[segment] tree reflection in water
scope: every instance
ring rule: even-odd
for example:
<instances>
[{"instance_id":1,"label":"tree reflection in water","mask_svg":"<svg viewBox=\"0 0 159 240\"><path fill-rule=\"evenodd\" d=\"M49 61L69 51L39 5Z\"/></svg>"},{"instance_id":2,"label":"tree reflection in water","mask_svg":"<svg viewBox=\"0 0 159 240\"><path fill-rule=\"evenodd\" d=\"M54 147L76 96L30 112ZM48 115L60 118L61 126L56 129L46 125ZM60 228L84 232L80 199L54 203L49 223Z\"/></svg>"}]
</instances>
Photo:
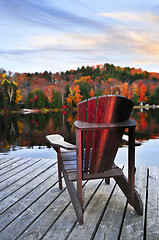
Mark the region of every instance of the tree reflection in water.
<instances>
[{"instance_id":1,"label":"tree reflection in water","mask_svg":"<svg viewBox=\"0 0 159 240\"><path fill-rule=\"evenodd\" d=\"M75 143L75 131L73 123L77 118L77 112L69 112L65 114L57 112L59 113L53 113L45 114L39 113L22 115L18 114L6 115L0 115L0 152L6 152L14 150L20 147L24 147L31 148L34 146L49 146L46 140L45 136L49 134L58 133L63 135L66 140L72 143ZM155 139L159 137L159 109L153 109L141 111L134 109L131 117L137 121L136 134L136 139L142 141L151 139Z\"/></svg>"}]
</instances>

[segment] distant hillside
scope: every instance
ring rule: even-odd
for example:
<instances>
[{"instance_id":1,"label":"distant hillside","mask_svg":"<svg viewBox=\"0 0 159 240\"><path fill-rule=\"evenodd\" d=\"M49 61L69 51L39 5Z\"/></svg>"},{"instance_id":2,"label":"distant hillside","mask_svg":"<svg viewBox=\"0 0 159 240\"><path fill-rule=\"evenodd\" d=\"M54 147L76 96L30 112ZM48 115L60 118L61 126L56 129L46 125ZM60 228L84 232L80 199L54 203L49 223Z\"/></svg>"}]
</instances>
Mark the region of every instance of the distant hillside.
<instances>
[{"instance_id":1,"label":"distant hillside","mask_svg":"<svg viewBox=\"0 0 159 240\"><path fill-rule=\"evenodd\" d=\"M14 106L20 102L31 108L51 107L56 108L65 105L69 108L76 107L79 101L95 96L111 94L120 94L133 100L137 104L143 102L146 104L159 104L159 73L143 71L141 68L137 69L128 67L121 68L120 66L115 66L112 64L106 63L103 65L89 66L78 68L75 70L68 70L65 72L60 72L54 73L46 71L42 73L35 72L35 73L13 73L0 69L0 81L1 93L0 91L1 104L0 108L7 108L14 98L16 104L12 104Z\"/></svg>"}]
</instances>

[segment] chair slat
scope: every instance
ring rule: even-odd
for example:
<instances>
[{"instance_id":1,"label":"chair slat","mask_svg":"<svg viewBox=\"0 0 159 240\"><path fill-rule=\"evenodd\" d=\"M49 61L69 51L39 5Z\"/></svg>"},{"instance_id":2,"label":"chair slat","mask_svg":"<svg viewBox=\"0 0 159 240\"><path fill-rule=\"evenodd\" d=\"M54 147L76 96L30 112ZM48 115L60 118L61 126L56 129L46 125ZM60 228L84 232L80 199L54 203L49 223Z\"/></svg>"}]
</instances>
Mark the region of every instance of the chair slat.
<instances>
[{"instance_id":1,"label":"chair slat","mask_svg":"<svg viewBox=\"0 0 159 240\"><path fill-rule=\"evenodd\" d=\"M82 101L82 102L78 104L78 118L79 120L84 122L85 120L86 122L87 114L87 101L85 100L86 101ZM83 134L81 135L82 139L82 145L81 143L82 150L81 148L82 152L82 160L83 158L84 144L84 135Z\"/></svg>"},{"instance_id":2,"label":"chair slat","mask_svg":"<svg viewBox=\"0 0 159 240\"><path fill-rule=\"evenodd\" d=\"M126 103L128 102L126 101L125 103L125 98L120 96L121 97L117 97L116 100L116 102L114 108L114 110L112 118L112 122L118 122L123 121L124 118L125 120L125 115L128 113L126 112L127 110L125 107L125 105L130 105Z\"/></svg>"},{"instance_id":3,"label":"chair slat","mask_svg":"<svg viewBox=\"0 0 159 240\"><path fill-rule=\"evenodd\" d=\"M102 146L100 155L101 154L102 155L100 165L99 164L96 168L97 173L98 171L102 172L111 169L112 166L114 162L114 159L116 155L121 139L123 133L122 129L113 129L111 130L103 130L101 136L101 140L103 143L104 144L99 144ZM122 121L125 119L122 113L121 109L123 108L123 103L124 105L125 98L121 97L113 96L109 97L108 98L107 104L108 108L106 108L104 121L106 122L104 123L110 123Z\"/></svg>"},{"instance_id":4,"label":"chair slat","mask_svg":"<svg viewBox=\"0 0 159 240\"><path fill-rule=\"evenodd\" d=\"M101 134L101 130L97 130L95 131L94 131L92 147L91 161L90 166L90 173L94 173L95 167L97 163L97 161L100 161L100 158L97 158L98 152L100 148L99 147L100 140ZM103 123L104 118L104 114L106 105L107 99L106 97L99 97L98 100L97 108L96 112L96 116L95 123Z\"/></svg>"},{"instance_id":5,"label":"chair slat","mask_svg":"<svg viewBox=\"0 0 159 240\"><path fill-rule=\"evenodd\" d=\"M110 130L102 130L101 133L101 135L99 143L100 148L99 148L97 156L97 159L94 171L96 173L98 173L101 168L102 171L106 170L104 168L104 165L107 159L107 157L105 157L104 153L107 147L108 144L109 146L109 140ZM107 98L105 111L104 113L104 117L103 122L106 123L111 123L112 121L112 117L114 112L114 108L116 101L116 96L108 96ZM102 163L103 157L104 155L104 164Z\"/></svg>"},{"instance_id":6,"label":"chair slat","mask_svg":"<svg viewBox=\"0 0 159 240\"><path fill-rule=\"evenodd\" d=\"M121 97L117 97L116 105L114 111L113 121L118 122L123 121L129 119L132 109L134 105L133 102L128 99L125 98L120 96ZM121 112L120 113L120 114L117 113Z\"/></svg>"},{"instance_id":7,"label":"chair slat","mask_svg":"<svg viewBox=\"0 0 159 240\"><path fill-rule=\"evenodd\" d=\"M78 119L81 121L86 121L86 115L87 101L82 101L84 102L79 103L78 108Z\"/></svg>"},{"instance_id":8,"label":"chair slat","mask_svg":"<svg viewBox=\"0 0 159 240\"><path fill-rule=\"evenodd\" d=\"M90 159L90 153L92 145L92 141L93 131L86 131L86 140L85 153L84 170L85 173L88 172L89 165ZM87 118L87 122L93 123L95 118L96 110L96 104L97 98L92 98L94 99L88 100L88 105Z\"/></svg>"}]
</instances>

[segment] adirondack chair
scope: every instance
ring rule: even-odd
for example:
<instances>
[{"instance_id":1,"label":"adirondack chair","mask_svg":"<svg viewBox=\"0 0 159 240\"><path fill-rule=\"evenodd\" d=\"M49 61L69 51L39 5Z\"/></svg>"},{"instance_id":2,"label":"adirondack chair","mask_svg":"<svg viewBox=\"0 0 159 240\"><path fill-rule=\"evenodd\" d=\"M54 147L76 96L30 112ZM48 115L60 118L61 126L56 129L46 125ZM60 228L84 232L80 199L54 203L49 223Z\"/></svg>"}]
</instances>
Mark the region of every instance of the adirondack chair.
<instances>
[{"instance_id":1,"label":"adirondack chair","mask_svg":"<svg viewBox=\"0 0 159 240\"><path fill-rule=\"evenodd\" d=\"M131 204L139 215L143 215L143 207L141 199L135 188L134 176L135 174L135 128L136 124L135 120L129 118L134 104L132 101L124 97L111 95L112 96L101 96L97 98L91 98L87 101L83 101L78 104L78 120L74 122L76 130L76 145L65 142L63 137L57 134L45 136L47 139L57 152L58 162L59 188L62 189L62 172L66 183L70 196L79 224L83 224L82 193L82 180L100 179L105 179L107 184L112 176L127 198L129 204ZM113 163L118 149L121 143L122 137L126 128L128 129L128 180L124 175L122 170ZM77 181L77 188L74 187L73 181Z\"/></svg>"}]
</instances>

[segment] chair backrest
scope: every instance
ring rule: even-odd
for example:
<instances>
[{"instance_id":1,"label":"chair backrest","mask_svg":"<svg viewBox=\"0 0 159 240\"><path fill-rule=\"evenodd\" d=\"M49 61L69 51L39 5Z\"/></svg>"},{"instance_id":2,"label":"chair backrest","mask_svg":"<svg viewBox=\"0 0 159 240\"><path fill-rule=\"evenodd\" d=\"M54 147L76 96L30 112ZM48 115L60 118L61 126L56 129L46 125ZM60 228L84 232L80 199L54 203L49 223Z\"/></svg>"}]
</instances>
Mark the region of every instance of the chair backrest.
<instances>
[{"instance_id":1,"label":"chair backrest","mask_svg":"<svg viewBox=\"0 0 159 240\"><path fill-rule=\"evenodd\" d=\"M118 129L93 130L88 130L83 133L83 168L85 173L89 172L90 173L98 173L106 171L112 168L117 151L121 142L122 136L125 129L122 128ZM112 123L124 121L129 119L132 109L134 105L132 101L124 97L120 96L112 95L107 96L101 96L97 98L91 98L88 100L80 102L78 106L78 120L85 122L96 123Z\"/></svg>"}]
</instances>

